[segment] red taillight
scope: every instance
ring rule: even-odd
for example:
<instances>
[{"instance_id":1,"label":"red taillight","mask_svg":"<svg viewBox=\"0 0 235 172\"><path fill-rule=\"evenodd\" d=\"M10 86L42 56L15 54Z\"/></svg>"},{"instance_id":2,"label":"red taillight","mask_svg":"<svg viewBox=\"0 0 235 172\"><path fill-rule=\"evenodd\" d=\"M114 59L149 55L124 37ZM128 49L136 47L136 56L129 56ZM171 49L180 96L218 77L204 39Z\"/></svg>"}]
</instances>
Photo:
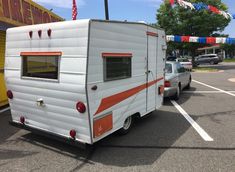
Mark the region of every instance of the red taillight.
<instances>
[{"instance_id":1,"label":"red taillight","mask_svg":"<svg viewBox=\"0 0 235 172\"><path fill-rule=\"evenodd\" d=\"M76 108L78 112L83 113L86 111L86 107L84 103L80 102L79 101L76 105Z\"/></svg>"},{"instance_id":2,"label":"red taillight","mask_svg":"<svg viewBox=\"0 0 235 172\"><path fill-rule=\"evenodd\" d=\"M7 92L7 96L9 99L13 99L13 94L11 90L8 90Z\"/></svg>"},{"instance_id":3,"label":"red taillight","mask_svg":"<svg viewBox=\"0 0 235 172\"><path fill-rule=\"evenodd\" d=\"M74 139L75 139L76 133L76 131L74 130L70 130L70 137Z\"/></svg>"},{"instance_id":4,"label":"red taillight","mask_svg":"<svg viewBox=\"0 0 235 172\"><path fill-rule=\"evenodd\" d=\"M171 85L170 81L166 81L165 80L164 87L171 87Z\"/></svg>"},{"instance_id":5,"label":"red taillight","mask_svg":"<svg viewBox=\"0 0 235 172\"><path fill-rule=\"evenodd\" d=\"M25 119L22 115L20 118L20 121L23 125L25 123Z\"/></svg>"}]
</instances>

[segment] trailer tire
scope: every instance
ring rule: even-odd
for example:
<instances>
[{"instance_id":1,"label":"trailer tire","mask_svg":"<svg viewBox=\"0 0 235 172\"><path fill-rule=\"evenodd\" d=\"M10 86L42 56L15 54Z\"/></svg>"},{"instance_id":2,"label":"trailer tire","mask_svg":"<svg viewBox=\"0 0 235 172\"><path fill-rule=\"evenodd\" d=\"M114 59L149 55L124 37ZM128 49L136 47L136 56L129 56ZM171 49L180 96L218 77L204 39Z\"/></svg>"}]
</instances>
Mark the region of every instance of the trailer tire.
<instances>
[{"instance_id":1,"label":"trailer tire","mask_svg":"<svg viewBox=\"0 0 235 172\"><path fill-rule=\"evenodd\" d=\"M123 127L117 132L121 135L124 135L128 133L132 127L133 122L133 118L134 117L130 116L126 118L124 122Z\"/></svg>"}]
</instances>

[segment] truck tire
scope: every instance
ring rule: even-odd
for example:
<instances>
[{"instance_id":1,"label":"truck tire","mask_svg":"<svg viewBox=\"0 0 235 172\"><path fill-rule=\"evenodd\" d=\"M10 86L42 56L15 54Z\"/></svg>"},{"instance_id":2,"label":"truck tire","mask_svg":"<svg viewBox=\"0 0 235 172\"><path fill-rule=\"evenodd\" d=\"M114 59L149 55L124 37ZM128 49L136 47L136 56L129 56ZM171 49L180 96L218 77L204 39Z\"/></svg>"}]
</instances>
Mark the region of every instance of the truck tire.
<instances>
[{"instance_id":1,"label":"truck tire","mask_svg":"<svg viewBox=\"0 0 235 172\"><path fill-rule=\"evenodd\" d=\"M130 130L133 124L133 118L134 117L130 116L127 118L126 119L124 122L123 126L118 132L119 134L123 135L127 134Z\"/></svg>"}]
</instances>

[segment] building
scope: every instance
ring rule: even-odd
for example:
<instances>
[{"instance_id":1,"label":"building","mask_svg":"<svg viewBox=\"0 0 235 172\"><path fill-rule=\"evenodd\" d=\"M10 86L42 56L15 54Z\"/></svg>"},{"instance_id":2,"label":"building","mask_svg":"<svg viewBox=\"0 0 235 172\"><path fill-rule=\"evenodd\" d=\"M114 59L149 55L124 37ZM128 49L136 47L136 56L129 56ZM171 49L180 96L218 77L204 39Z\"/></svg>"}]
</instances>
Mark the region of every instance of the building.
<instances>
[{"instance_id":1,"label":"building","mask_svg":"<svg viewBox=\"0 0 235 172\"><path fill-rule=\"evenodd\" d=\"M44 23L55 22L65 20L52 12L37 4L31 0L0 0L0 106L3 106L7 104L6 90L5 86L4 77L4 70L5 54L5 50L6 30L7 28L20 26Z\"/></svg>"},{"instance_id":2,"label":"building","mask_svg":"<svg viewBox=\"0 0 235 172\"><path fill-rule=\"evenodd\" d=\"M222 58L224 59L226 56L225 51L221 48L220 44L215 44L211 46L205 46L207 47L200 48L197 50L198 54L202 55L205 54L216 54Z\"/></svg>"}]
</instances>

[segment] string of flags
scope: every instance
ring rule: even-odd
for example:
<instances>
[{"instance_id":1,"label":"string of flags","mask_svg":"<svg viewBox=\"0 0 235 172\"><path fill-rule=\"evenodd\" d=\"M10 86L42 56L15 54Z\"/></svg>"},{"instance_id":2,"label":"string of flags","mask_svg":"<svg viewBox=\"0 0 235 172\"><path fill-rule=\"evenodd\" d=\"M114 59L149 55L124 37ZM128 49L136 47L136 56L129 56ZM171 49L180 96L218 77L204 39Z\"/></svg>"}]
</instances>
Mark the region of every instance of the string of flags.
<instances>
[{"instance_id":1,"label":"string of flags","mask_svg":"<svg viewBox=\"0 0 235 172\"><path fill-rule=\"evenodd\" d=\"M207 4L201 2L199 3L193 3L182 0L169 0L169 1L172 7L177 2L179 6L180 6L186 9L189 9L198 11L203 10L207 10L213 13L224 16L227 19L235 19L235 14L233 14L233 15L227 12L220 10L217 8L211 5L207 5Z\"/></svg>"},{"instance_id":2,"label":"string of flags","mask_svg":"<svg viewBox=\"0 0 235 172\"><path fill-rule=\"evenodd\" d=\"M182 43L185 42L190 43L188 42L194 43L211 44L235 44L235 38L218 37L203 37L187 36L170 35L167 35L166 38L167 42L178 42Z\"/></svg>"}]
</instances>

